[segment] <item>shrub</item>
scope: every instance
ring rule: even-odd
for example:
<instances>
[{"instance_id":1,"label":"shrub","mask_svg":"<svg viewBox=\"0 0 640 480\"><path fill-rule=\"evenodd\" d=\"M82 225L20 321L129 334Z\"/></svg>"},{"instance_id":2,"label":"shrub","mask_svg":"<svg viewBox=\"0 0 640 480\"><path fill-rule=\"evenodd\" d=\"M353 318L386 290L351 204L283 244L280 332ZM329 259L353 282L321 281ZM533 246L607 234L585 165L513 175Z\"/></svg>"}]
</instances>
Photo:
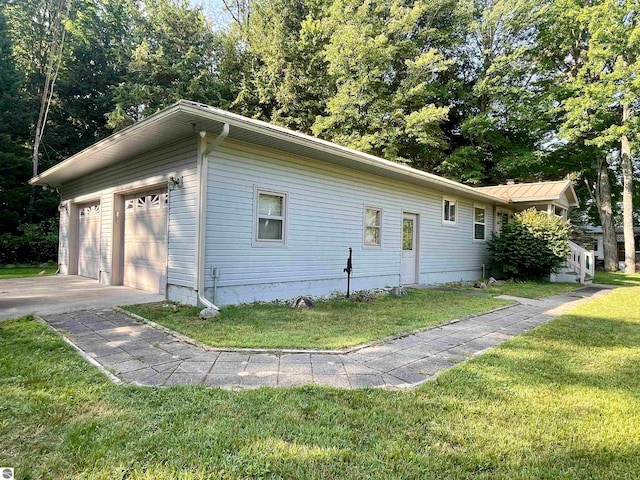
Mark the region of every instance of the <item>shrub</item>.
<instances>
[{"instance_id":1,"label":"shrub","mask_svg":"<svg viewBox=\"0 0 640 480\"><path fill-rule=\"evenodd\" d=\"M512 220L502 228L502 232L495 234L493 238L489 243L489 248L492 253L492 261L494 268L511 278L536 278L546 276L562 265L569 253L568 241L571 230L570 223L544 212L539 212L532 208L516 214Z\"/></svg>"},{"instance_id":2,"label":"shrub","mask_svg":"<svg viewBox=\"0 0 640 480\"><path fill-rule=\"evenodd\" d=\"M44 262L57 259L58 237L58 229L56 221L51 220L36 224L24 224L19 226L18 229L21 235L13 235L7 233L0 235L0 264Z\"/></svg>"}]
</instances>

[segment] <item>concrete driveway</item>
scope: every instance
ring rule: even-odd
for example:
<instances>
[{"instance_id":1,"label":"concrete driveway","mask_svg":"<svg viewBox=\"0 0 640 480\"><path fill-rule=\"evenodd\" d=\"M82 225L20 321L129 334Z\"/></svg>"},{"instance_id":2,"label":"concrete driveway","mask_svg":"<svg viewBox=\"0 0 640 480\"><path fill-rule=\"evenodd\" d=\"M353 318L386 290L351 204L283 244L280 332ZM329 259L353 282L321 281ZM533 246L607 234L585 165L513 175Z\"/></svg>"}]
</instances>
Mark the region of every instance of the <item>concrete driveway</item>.
<instances>
[{"instance_id":1,"label":"concrete driveway","mask_svg":"<svg viewBox=\"0 0 640 480\"><path fill-rule=\"evenodd\" d=\"M49 315L83 310L100 309L123 305L155 302L164 300L164 295L154 294L122 286L107 286L99 284L96 280L78 276L47 276L0 280L0 319L15 318L30 314Z\"/></svg>"}]
</instances>

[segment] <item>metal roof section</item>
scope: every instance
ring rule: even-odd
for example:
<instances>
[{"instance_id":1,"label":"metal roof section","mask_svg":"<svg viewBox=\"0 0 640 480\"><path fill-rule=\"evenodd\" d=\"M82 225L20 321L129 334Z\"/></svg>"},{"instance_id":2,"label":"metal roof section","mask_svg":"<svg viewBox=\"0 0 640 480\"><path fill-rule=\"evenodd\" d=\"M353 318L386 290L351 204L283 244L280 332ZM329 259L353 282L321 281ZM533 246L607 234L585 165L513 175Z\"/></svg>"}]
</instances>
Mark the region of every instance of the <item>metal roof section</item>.
<instances>
[{"instance_id":1,"label":"metal roof section","mask_svg":"<svg viewBox=\"0 0 640 480\"><path fill-rule=\"evenodd\" d=\"M477 190L487 194L495 196L512 203L518 203L542 201L551 201L558 200L565 194L570 206L575 207L579 206L576 194L570 180L562 180L560 181L537 182L531 183L520 183L483 187L478 187Z\"/></svg>"},{"instance_id":2,"label":"metal roof section","mask_svg":"<svg viewBox=\"0 0 640 480\"><path fill-rule=\"evenodd\" d=\"M181 100L171 106L100 141L31 179L29 184L57 186L111 165L190 137L196 139L198 131L206 131L212 134L220 133L225 123L230 125L229 139L285 152L427 187L447 193L496 204L508 204L502 197L398 163L390 161L282 127L194 102Z\"/></svg>"}]
</instances>

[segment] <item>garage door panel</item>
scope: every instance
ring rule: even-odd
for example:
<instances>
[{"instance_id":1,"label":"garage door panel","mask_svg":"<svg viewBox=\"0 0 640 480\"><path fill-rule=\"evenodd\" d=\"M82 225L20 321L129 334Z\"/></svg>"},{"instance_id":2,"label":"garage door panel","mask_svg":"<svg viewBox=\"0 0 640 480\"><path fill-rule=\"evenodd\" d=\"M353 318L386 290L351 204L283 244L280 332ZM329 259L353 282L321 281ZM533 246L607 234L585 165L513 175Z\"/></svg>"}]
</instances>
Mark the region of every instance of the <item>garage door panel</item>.
<instances>
[{"instance_id":1,"label":"garage door panel","mask_svg":"<svg viewBox=\"0 0 640 480\"><path fill-rule=\"evenodd\" d=\"M100 248L101 211L99 202L85 205L79 207L78 240L78 274L87 277L97 279L99 278Z\"/></svg>"},{"instance_id":2,"label":"garage door panel","mask_svg":"<svg viewBox=\"0 0 640 480\"><path fill-rule=\"evenodd\" d=\"M125 200L124 284L132 287L160 293L164 293L166 286L167 238L167 211L166 192L159 192L155 191L135 195Z\"/></svg>"}]
</instances>

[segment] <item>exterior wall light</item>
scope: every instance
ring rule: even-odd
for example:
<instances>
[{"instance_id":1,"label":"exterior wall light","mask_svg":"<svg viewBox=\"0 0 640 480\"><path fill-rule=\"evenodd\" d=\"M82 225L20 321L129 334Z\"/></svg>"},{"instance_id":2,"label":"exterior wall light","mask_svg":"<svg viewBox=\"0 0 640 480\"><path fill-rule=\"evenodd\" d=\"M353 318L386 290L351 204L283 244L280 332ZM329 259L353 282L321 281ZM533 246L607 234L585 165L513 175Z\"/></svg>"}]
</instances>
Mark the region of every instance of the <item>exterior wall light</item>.
<instances>
[{"instance_id":1,"label":"exterior wall light","mask_svg":"<svg viewBox=\"0 0 640 480\"><path fill-rule=\"evenodd\" d=\"M172 176L171 176L168 181L168 187L169 191L172 191L182 186L182 177Z\"/></svg>"}]
</instances>

